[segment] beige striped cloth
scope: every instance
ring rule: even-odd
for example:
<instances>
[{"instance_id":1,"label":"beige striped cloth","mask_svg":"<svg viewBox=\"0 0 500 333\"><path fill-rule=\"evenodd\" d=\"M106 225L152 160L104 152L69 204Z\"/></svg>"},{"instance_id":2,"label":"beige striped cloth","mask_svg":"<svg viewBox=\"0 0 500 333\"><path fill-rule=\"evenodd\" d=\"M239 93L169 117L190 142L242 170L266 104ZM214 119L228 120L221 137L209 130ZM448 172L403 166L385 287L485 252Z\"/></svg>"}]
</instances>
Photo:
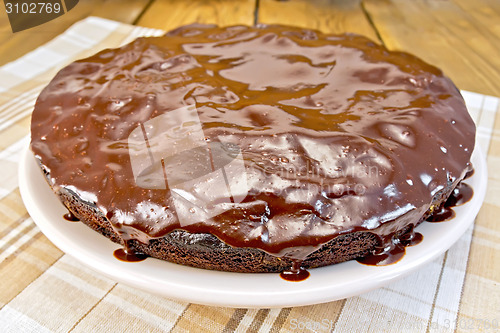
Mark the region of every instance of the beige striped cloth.
<instances>
[{"instance_id":1,"label":"beige striped cloth","mask_svg":"<svg viewBox=\"0 0 500 333\"><path fill-rule=\"evenodd\" d=\"M20 196L17 178L18 161L24 148L28 145L30 114L37 95L54 74L64 65L104 48L117 46L144 35L160 35L162 31L131 26L95 17L91 17L77 23L57 38L23 57L0 68L0 332L216 332L405 332L500 331L500 224L496 223L500 213L500 125L499 98L468 92L462 92L478 127L478 141L488 157L489 185L484 204L474 226L446 253L409 276L380 289L347 299L318 305L291 308L261 309L238 309L204 306L171 300L119 284L90 270L55 247L39 230L27 213Z\"/></svg>"}]
</instances>

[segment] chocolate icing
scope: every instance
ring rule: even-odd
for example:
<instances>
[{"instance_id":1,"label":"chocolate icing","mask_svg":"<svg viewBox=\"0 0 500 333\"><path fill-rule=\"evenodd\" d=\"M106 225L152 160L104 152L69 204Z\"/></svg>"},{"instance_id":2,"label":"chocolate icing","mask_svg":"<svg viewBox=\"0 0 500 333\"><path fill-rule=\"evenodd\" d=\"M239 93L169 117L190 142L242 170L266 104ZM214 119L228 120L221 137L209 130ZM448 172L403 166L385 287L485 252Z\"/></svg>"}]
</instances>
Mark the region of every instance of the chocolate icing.
<instances>
[{"instance_id":1,"label":"chocolate icing","mask_svg":"<svg viewBox=\"0 0 500 333\"><path fill-rule=\"evenodd\" d=\"M65 214L64 213L63 218L66 220L72 222L77 222L81 221L71 212L69 212Z\"/></svg>"},{"instance_id":2,"label":"chocolate icing","mask_svg":"<svg viewBox=\"0 0 500 333\"><path fill-rule=\"evenodd\" d=\"M367 229L382 238L420 222L437 197L456 186L470 168L470 157L474 146L475 126L456 87L440 70L407 53L392 52L357 34L332 35L287 26L225 27L190 25L174 30L161 37L139 39L118 49L109 49L71 64L59 72L38 98L32 118L32 150L49 176L49 182L55 191L64 188L101 210L124 240L136 239L145 243L179 228L194 233L212 233L231 246L259 248L272 254L300 260L337 235ZM132 132L151 119L188 105L194 105L200 120L206 142L232 144L239 149L243 157L247 182L247 195L224 212L209 220L182 226L177 218L168 186L150 189L138 186L132 170L128 139ZM184 173L196 172L180 160L173 167Z\"/></svg>"},{"instance_id":3,"label":"chocolate icing","mask_svg":"<svg viewBox=\"0 0 500 333\"><path fill-rule=\"evenodd\" d=\"M473 196L473 190L468 184L461 182L455 188L452 193L446 201L441 206L436 208L432 210L432 215L427 218L426 221L431 222L443 222L448 221L455 217L455 213L452 207L459 206L469 201ZM468 172L465 177L466 178L473 173Z\"/></svg>"},{"instance_id":4,"label":"chocolate icing","mask_svg":"<svg viewBox=\"0 0 500 333\"><path fill-rule=\"evenodd\" d=\"M122 261L129 262L137 262L145 260L148 256L141 253L138 253L134 251L127 251L127 248L122 248L115 250L113 254L116 258Z\"/></svg>"}]
</instances>

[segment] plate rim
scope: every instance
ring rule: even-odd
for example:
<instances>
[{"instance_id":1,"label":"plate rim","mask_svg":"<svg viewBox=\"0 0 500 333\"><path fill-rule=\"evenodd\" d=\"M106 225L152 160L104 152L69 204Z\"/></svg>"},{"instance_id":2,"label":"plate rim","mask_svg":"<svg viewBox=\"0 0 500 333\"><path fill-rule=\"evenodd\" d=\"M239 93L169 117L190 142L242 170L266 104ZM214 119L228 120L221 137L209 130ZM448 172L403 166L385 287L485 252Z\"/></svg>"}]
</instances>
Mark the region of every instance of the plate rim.
<instances>
[{"instance_id":1,"label":"plate rim","mask_svg":"<svg viewBox=\"0 0 500 333\"><path fill-rule=\"evenodd\" d=\"M311 276L303 282L291 282L282 280L277 273L238 273L214 271L179 265L152 258L136 263L124 263L114 258L112 253L106 254L81 245L81 238L73 238L58 229L56 225L76 227L83 233L91 236L107 247L119 248L120 246L82 224L65 221L60 214L58 221L51 221L48 217L49 213L40 206L41 198L36 195L39 190L29 186L30 177L41 178L46 186L46 190L52 192L40 170L33 173L33 162L38 169L35 158L28 145L21 156L18 173L20 193L26 208L33 220L48 239L60 249L93 270L114 280L152 293L181 301L212 306L255 308L272 308L310 305L328 302L355 296L377 288L404 277L448 250L467 230L473 223L481 207L485 197L487 184L487 167L484 155L477 143L471 158L475 168L475 174L469 179L475 181L473 198L464 205L457 207L457 218L461 223L450 224L453 231L452 236L434 245L434 251L420 251L420 255L415 255L413 249L423 248L423 244L410 248L402 260L389 266L368 266L352 261L320 268L310 269ZM325 277L334 272L343 277L342 284L333 285L325 285ZM143 274L143 270L135 268L142 268L150 273L159 274L166 272L177 274L175 279L168 277L159 279L159 275ZM236 279L244 287L223 289L224 282L235 284ZM366 276L345 276L351 270L355 272L366 272ZM266 283L264 291L245 287L258 285ZM62 209L66 209L54 194L52 199L48 198L43 199L59 202ZM446 223L427 223L427 229L432 225L446 225ZM207 277L218 280L207 281ZM278 290L269 289L274 285ZM424 242L429 235L424 234ZM423 223L416 230L422 229Z\"/></svg>"}]
</instances>

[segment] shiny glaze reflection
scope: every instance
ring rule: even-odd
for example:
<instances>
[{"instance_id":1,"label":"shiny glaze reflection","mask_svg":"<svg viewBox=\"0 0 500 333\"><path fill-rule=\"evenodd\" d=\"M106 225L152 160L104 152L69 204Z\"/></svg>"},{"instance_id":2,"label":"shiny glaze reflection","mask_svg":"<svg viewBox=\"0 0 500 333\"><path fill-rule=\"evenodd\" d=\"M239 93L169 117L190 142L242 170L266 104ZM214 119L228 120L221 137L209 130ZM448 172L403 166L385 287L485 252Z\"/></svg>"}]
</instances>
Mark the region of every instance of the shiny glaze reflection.
<instances>
[{"instance_id":1,"label":"shiny glaze reflection","mask_svg":"<svg viewBox=\"0 0 500 333\"><path fill-rule=\"evenodd\" d=\"M381 245L368 255L362 258L357 259L357 261L364 264L381 266L395 263L402 259L405 253L406 246L413 246L419 243L423 240L423 235L414 231L412 227L409 231L398 237L392 236L388 239L381 240ZM442 222L451 220L456 214L452 208L464 204L473 198L473 190L468 184L461 182L452 192L448 199L441 206L434 210L432 214L425 220L428 222ZM468 173L465 178L469 178L472 174Z\"/></svg>"},{"instance_id":2,"label":"shiny glaze reflection","mask_svg":"<svg viewBox=\"0 0 500 333\"><path fill-rule=\"evenodd\" d=\"M391 52L363 37L351 34L336 36L287 26L251 27L239 26L223 28L193 25L174 30L165 37L141 38L119 49L105 50L89 58L78 61L61 70L37 100L32 120L32 150L50 173L53 189L68 188L100 209L125 241L132 239L147 243L149 239L161 237L180 226L173 211L169 189L143 189L134 184L126 140L134 128L157 116L186 105L196 105L206 141L238 144L243 154L248 182L248 195L242 203L207 221L199 221L181 229L196 233L212 233L228 244L239 247L255 247L276 255L300 260L337 235L356 229L370 230L382 238L420 219L429 208L434 195L445 188L456 185L464 176L474 144L475 127L455 86L441 71L406 53Z\"/></svg>"},{"instance_id":3,"label":"shiny glaze reflection","mask_svg":"<svg viewBox=\"0 0 500 333\"><path fill-rule=\"evenodd\" d=\"M455 212L452 208L464 204L473 198L473 189L468 184L461 182L453 191L447 201L432 213L432 215L427 218L427 222L443 222L448 221L455 217Z\"/></svg>"},{"instance_id":4,"label":"shiny glaze reflection","mask_svg":"<svg viewBox=\"0 0 500 333\"><path fill-rule=\"evenodd\" d=\"M301 268L302 261L298 260L299 261L293 261L292 267L288 270L281 272L280 275L281 278L287 281L294 282L300 282L306 280L310 275L310 274L307 270L302 267Z\"/></svg>"},{"instance_id":5,"label":"shiny glaze reflection","mask_svg":"<svg viewBox=\"0 0 500 333\"><path fill-rule=\"evenodd\" d=\"M119 248L113 252L114 257L122 261L129 262L139 262L145 260L149 256L142 253L137 252L125 249L126 248Z\"/></svg>"},{"instance_id":6,"label":"shiny glaze reflection","mask_svg":"<svg viewBox=\"0 0 500 333\"><path fill-rule=\"evenodd\" d=\"M64 214L63 217L65 220L72 222L76 222L80 221L78 217L76 217L73 213L68 211L68 213Z\"/></svg>"},{"instance_id":7,"label":"shiny glaze reflection","mask_svg":"<svg viewBox=\"0 0 500 333\"><path fill-rule=\"evenodd\" d=\"M423 236L420 232L415 232L412 227L409 231L399 236L393 235L382 241L380 246L379 246L371 253L361 258L356 259L358 262L366 265L379 266L383 266L393 264L397 262L403 258L406 252L406 247L419 244L423 240Z\"/></svg>"}]
</instances>

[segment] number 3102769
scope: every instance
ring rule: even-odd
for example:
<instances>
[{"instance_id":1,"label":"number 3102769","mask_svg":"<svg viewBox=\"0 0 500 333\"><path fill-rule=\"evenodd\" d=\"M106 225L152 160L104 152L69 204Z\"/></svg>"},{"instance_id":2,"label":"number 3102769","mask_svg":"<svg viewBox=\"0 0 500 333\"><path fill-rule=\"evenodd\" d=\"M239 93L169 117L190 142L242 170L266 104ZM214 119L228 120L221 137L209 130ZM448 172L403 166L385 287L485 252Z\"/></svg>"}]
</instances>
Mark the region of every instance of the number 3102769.
<instances>
[{"instance_id":1,"label":"number 3102769","mask_svg":"<svg viewBox=\"0 0 500 333\"><path fill-rule=\"evenodd\" d=\"M26 14L39 14L44 13L48 14L55 13L60 13L62 9L60 3L31 2L23 2L19 3L19 2L14 3L6 2L5 4L7 15L12 13L19 14L21 13Z\"/></svg>"}]
</instances>

